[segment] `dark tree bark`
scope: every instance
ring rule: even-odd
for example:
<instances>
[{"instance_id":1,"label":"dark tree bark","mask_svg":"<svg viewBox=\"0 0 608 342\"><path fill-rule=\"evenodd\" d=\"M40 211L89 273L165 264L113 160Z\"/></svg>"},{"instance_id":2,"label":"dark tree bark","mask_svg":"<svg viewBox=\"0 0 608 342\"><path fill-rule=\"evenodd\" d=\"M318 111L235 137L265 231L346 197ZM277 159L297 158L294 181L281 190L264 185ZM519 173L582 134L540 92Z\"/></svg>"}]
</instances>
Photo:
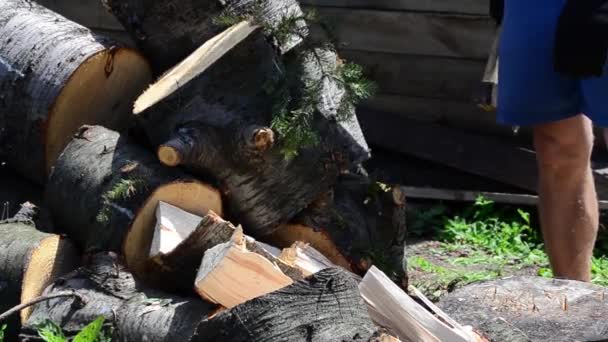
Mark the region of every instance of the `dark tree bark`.
<instances>
[{"instance_id":1,"label":"dark tree bark","mask_svg":"<svg viewBox=\"0 0 608 342\"><path fill-rule=\"evenodd\" d=\"M22 302L26 302L40 295L44 288L54 281L56 277L60 276L74 269L78 263L78 254L70 242L55 235L39 232L31 223L31 217L19 216L14 218L0 222L0 313L1 313ZM0 322L8 326L6 341L14 340L21 321L26 319L30 313L30 309L25 309L18 315L10 317L8 321Z\"/></svg>"},{"instance_id":2,"label":"dark tree bark","mask_svg":"<svg viewBox=\"0 0 608 342\"><path fill-rule=\"evenodd\" d=\"M196 298L174 296L150 289L136 280L113 256L106 254L99 254L91 257L91 264L64 277L46 289L45 294L74 292L84 299L84 303L77 297L55 299L35 305L31 316L23 328L21 336L22 341L41 341L35 329L35 324L48 319L60 325L68 336L74 336L85 326L100 316L104 316L107 322L113 326L112 341L123 342L145 341L150 342L168 341L175 342L190 341L198 324L214 311L214 307Z\"/></svg>"},{"instance_id":3,"label":"dark tree bark","mask_svg":"<svg viewBox=\"0 0 608 342\"><path fill-rule=\"evenodd\" d=\"M221 28L213 22L220 14L229 12L235 16L256 14L256 20L271 27L277 27L285 16L297 17L303 15L296 0L267 0L263 1L245 0L209 0L197 1L193 0L179 1L175 0L163 1L115 0L103 0L104 4L126 29L143 52L152 62L157 73L161 73L180 62L205 42L221 32ZM292 37L281 44L275 42L279 51L286 52L299 42L299 37Z\"/></svg>"},{"instance_id":4,"label":"dark tree bark","mask_svg":"<svg viewBox=\"0 0 608 342\"><path fill-rule=\"evenodd\" d=\"M55 160L74 132L83 124L101 124L116 128L124 127L128 121L130 108L134 99L152 79L149 65L136 51L121 47L111 41L94 35L87 29L31 1L21 0L7 0L0 3L0 35L3 39L0 49L0 152L1 159L25 176L40 183L44 183Z\"/></svg>"},{"instance_id":5,"label":"dark tree bark","mask_svg":"<svg viewBox=\"0 0 608 342\"><path fill-rule=\"evenodd\" d=\"M21 341L40 341L34 327L36 323L48 319L60 325L68 336L73 336L87 324L102 314L113 327L113 341L146 342L175 341L223 341L227 342L264 341L308 341L323 342L346 341L368 341L373 337L376 330L368 315L357 288L357 282L342 270L328 269L297 283L214 316L215 308L197 298L173 296L149 289L138 281L110 255L101 254L93 257L91 264L64 277L47 288L45 294L73 292L86 301L82 303L78 297L53 299L36 305L30 318L22 330Z\"/></svg>"},{"instance_id":6,"label":"dark tree bark","mask_svg":"<svg viewBox=\"0 0 608 342\"><path fill-rule=\"evenodd\" d=\"M325 255L337 265L348 267L356 273L361 274L374 264L392 276L401 278L393 280L407 281L405 270L406 205L405 196L399 187L391 187L387 185L384 189L377 183L370 180L367 176L352 174L343 176L332 191L319 199L296 217L293 222L267 238L269 242L279 247L286 247L297 241L307 242Z\"/></svg>"},{"instance_id":7,"label":"dark tree bark","mask_svg":"<svg viewBox=\"0 0 608 342\"><path fill-rule=\"evenodd\" d=\"M292 218L323 192L329 190L339 174L368 158L369 150L353 112L350 120L337 122L336 115L344 94L342 87L330 75L340 67L337 56L329 50L318 50L314 53L307 53L295 48L281 57L260 30L252 34L203 73L142 113L139 122L152 146L159 146L159 157L165 165L176 166L181 165L198 174L211 175L218 180L226 199L228 216L235 223L243 224L248 234L258 237L267 235ZM302 149L297 157L288 161L281 152L283 139L270 129L277 98L272 97L268 86L279 82L286 77L287 70L296 75L290 77L296 79L290 86L294 97L304 97L304 88L318 87L320 96L315 100L313 126L319 137L319 145ZM219 6L214 14L210 12L200 19L202 26L212 26L211 19L221 13ZM237 14L246 13L238 1L231 5ZM126 17L125 11L132 11L134 17L138 16L133 8L122 6L120 17ZM165 21L178 21L170 12L159 12L166 16ZM147 5L160 11L162 6L151 3ZM268 1L266 5L277 9L273 1ZM142 30L156 31L156 28L145 26ZM287 13L278 10L284 20Z\"/></svg>"},{"instance_id":8,"label":"dark tree bark","mask_svg":"<svg viewBox=\"0 0 608 342\"><path fill-rule=\"evenodd\" d=\"M281 341L285 342L294 341L367 341L372 338L376 329L369 316L358 290L358 283L345 271L335 268L323 270L308 278L262 297L252 300L220 314L212 319L201 323L195 337L195 341Z\"/></svg>"},{"instance_id":9,"label":"dark tree bark","mask_svg":"<svg viewBox=\"0 0 608 342\"><path fill-rule=\"evenodd\" d=\"M478 329L491 341L604 341L608 339L608 322L600 317L608 316L608 301L606 297L607 288L581 282L533 277L512 277L504 279L477 283L461 288L441 299L438 306L455 320L465 325L470 325Z\"/></svg>"},{"instance_id":10,"label":"dark tree bark","mask_svg":"<svg viewBox=\"0 0 608 342\"><path fill-rule=\"evenodd\" d=\"M118 133L99 126L83 126L60 156L50 177L46 192L48 202L57 227L62 228L85 252L104 251L123 251L130 267L138 271L148 258L155 225L155 211L159 201L163 201L200 216L205 215L209 209L221 215L222 211L220 195L215 189L175 169L166 168L159 164L152 153L130 142Z\"/></svg>"}]
</instances>

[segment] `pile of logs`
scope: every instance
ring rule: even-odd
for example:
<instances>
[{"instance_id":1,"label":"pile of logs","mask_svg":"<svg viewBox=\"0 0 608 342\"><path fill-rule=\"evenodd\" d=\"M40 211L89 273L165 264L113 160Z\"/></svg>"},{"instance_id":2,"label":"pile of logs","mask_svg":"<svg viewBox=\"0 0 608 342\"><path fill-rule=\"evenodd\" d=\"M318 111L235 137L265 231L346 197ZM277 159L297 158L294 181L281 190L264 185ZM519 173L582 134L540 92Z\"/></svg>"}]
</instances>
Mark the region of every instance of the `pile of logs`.
<instances>
[{"instance_id":1,"label":"pile of logs","mask_svg":"<svg viewBox=\"0 0 608 342\"><path fill-rule=\"evenodd\" d=\"M5 164L45 188L45 198L55 231L34 224L35 207L26 203L16 217L0 222L0 313L19 303L20 319L12 315L7 334L28 341L38 340L37 323L50 318L71 336L100 315L113 325L114 341L383 341L413 338L412 331L433 331L437 326L455 341L471 340L463 327L441 321L415 301L399 303L419 311L410 317L417 330L405 331L377 296L384 291L402 299L407 294L393 282L407 284L403 269L405 230L405 197L399 187L380 186L367 176L361 165L371 156L353 108L347 120L336 119L346 91L336 79L327 76L343 64L330 45L306 51L308 25L296 0L204 0L166 1L104 0L104 5L126 28L138 48L128 48L68 20L30 0L2 0L0 6L0 156ZM301 70L294 94L315 83L319 90L312 125L320 140L315 146L302 148L295 157L286 158L281 149L282 139L271 127L274 102L262 85L281 78L286 68ZM220 26L217 19L227 13L242 20L228 27ZM279 37L268 32L282 29L289 20L298 30ZM379 255L386 263L392 279L373 266ZM366 281L371 273L383 281Z\"/></svg>"}]
</instances>

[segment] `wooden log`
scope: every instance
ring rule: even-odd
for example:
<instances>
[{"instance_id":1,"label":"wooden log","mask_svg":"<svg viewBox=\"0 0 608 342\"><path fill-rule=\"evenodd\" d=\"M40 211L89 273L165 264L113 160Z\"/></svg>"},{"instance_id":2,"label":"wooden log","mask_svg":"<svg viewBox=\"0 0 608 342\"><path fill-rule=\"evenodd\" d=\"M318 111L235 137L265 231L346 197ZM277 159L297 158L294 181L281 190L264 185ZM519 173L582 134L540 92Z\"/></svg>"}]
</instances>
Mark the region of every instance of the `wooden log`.
<instances>
[{"instance_id":1,"label":"wooden log","mask_svg":"<svg viewBox=\"0 0 608 342\"><path fill-rule=\"evenodd\" d=\"M141 55L132 49L124 48L109 40L92 34L89 30L56 14L30 1L20 0L7 0L0 3L0 35L6 39L0 47L0 86L2 110L0 117L0 154L7 163L25 176L40 183L44 183L50 170L59 154L79 127L84 124L100 124L117 129L124 129L130 117L129 110L135 98L151 80L151 69Z\"/></svg>"},{"instance_id":2,"label":"wooden log","mask_svg":"<svg viewBox=\"0 0 608 342\"><path fill-rule=\"evenodd\" d=\"M301 270L304 276L309 276L327 268L338 267L321 253L308 244L298 241L288 248L282 250L277 256L282 262L295 267Z\"/></svg>"},{"instance_id":3,"label":"wooden log","mask_svg":"<svg viewBox=\"0 0 608 342\"><path fill-rule=\"evenodd\" d=\"M448 0L430 0L426 1L406 0L302 0L301 4L322 7L338 7L349 8L354 10L359 9L374 9L392 11L390 10L403 11L426 12L456 13L461 14L471 14L488 15L489 11L489 5L488 1L478 0L463 0L456 3Z\"/></svg>"},{"instance_id":4,"label":"wooden log","mask_svg":"<svg viewBox=\"0 0 608 342\"><path fill-rule=\"evenodd\" d=\"M504 340L515 341L600 341L608 339L608 330L605 321L597 318L607 316L608 303L605 299L608 289L593 284L575 281L537 277L516 276L490 281L475 283L457 290L441 299L437 305L453 318L465 324L471 325L477 328L492 341Z\"/></svg>"},{"instance_id":5,"label":"wooden log","mask_svg":"<svg viewBox=\"0 0 608 342\"><path fill-rule=\"evenodd\" d=\"M451 341L472 342L473 337L470 331L466 331L462 326L444 314L436 317L433 312L429 311L410 297L401 289L385 274L376 267L372 267L359 285L360 291L370 311L370 314L376 323L385 327L396 334L401 339L405 341L421 341L428 342ZM432 303L428 310L433 310ZM425 304L430 304L427 300Z\"/></svg>"},{"instance_id":6,"label":"wooden log","mask_svg":"<svg viewBox=\"0 0 608 342\"><path fill-rule=\"evenodd\" d=\"M123 1L111 0L103 0L104 4L132 36L145 55L149 57L158 73L163 72L180 62L206 42L221 32L221 28L214 22L220 14L228 12L235 16L251 15L255 12L257 21L261 24L277 28L281 23L282 19L288 16L297 17L302 15L301 9L295 0L271 0L255 3L250 0L242 0L220 1L216 0L196 1L148 1L144 3L134 0ZM293 36L280 42L275 42L280 51L285 52L289 50L300 42L300 37Z\"/></svg>"},{"instance_id":7,"label":"wooden log","mask_svg":"<svg viewBox=\"0 0 608 342\"><path fill-rule=\"evenodd\" d=\"M118 133L99 126L83 126L61 155L50 177L46 192L47 201L57 226L61 228L87 252L100 251L122 251L129 262L129 267L139 271L148 258L155 227L155 210L160 200L203 217L210 209L222 215L221 195L214 188L183 173L176 169L169 169L159 164L152 153L132 143L126 138Z\"/></svg>"},{"instance_id":8,"label":"wooden log","mask_svg":"<svg viewBox=\"0 0 608 342\"><path fill-rule=\"evenodd\" d=\"M237 342L248 341L296 341L309 340L322 342L345 341L367 341L375 330L357 290L357 283L344 272L334 269L325 270L281 290L253 300L232 309L215 314L216 308L200 299L170 295L150 288L140 282L111 255L102 254L91 257L91 264L68 275L47 288L45 294L73 292L83 297L87 303L82 303L76 298L59 298L36 305L27 323L22 330L21 341L29 342L38 340L35 324L48 319L58 324L65 331L67 336L73 336L87 324L102 314L113 327L112 340L136 342L142 341L163 342L178 341L182 342L215 341Z\"/></svg>"},{"instance_id":9,"label":"wooden log","mask_svg":"<svg viewBox=\"0 0 608 342\"><path fill-rule=\"evenodd\" d=\"M68 337L73 337L85 326L100 316L104 316L106 322L113 326L111 341L155 341L192 341L192 337L200 321L204 320L214 311L215 307L198 299L167 294L150 288L140 282L110 254L99 254L91 257L91 263L60 279L45 290L46 295L69 292L75 293L84 299L84 303L76 297L68 298L59 298L38 304L33 309L32 315L22 329L21 341L39 341L35 325L48 319L59 325Z\"/></svg>"},{"instance_id":10,"label":"wooden log","mask_svg":"<svg viewBox=\"0 0 608 342\"><path fill-rule=\"evenodd\" d=\"M319 272L312 276L279 290L247 302L232 309L221 313L212 319L202 323L197 330L197 336L203 341L284 341L288 342L305 341L369 341L377 328L372 323L357 288L357 283L349 273L337 268L331 268Z\"/></svg>"},{"instance_id":11,"label":"wooden log","mask_svg":"<svg viewBox=\"0 0 608 342\"><path fill-rule=\"evenodd\" d=\"M343 176L332 192L325 198L321 199L297 216L292 223L283 227L267 238L268 242L280 248L290 247L294 242L301 241L307 243L319 251L335 264L360 274L366 271L373 263L382 259L390 261L382 265L387 271L405 279L403 262L404 256L406 228L405 195L398 187L379 185L365 176L354 174Z\"/></svg>"},{"instance_id":12,"label":"wooden log","mask_svg":"<svg viewBox=\"0 0 608 342\"><path fill-rule=\"evenodd\" d=\"M259 254L247 250L245 237L241 228L237 228L230 241L216 246L206 251L198 272L195 283L196 292L207 301L221 305L226 308L231 308L250 300L267 294L292 284L293 280L287 276L275 265L269 260Z\"/></svg>"},{"instance_id":13,"label":"wooden log","mask_svg":"<svg viewBox=\"0 0 608 342\"><path fill-rule=\"evenodd\" d=\"M28 301L40 295L44 289L58 277L76 268L80 259L75 248L68 240L56 235L44 233L37 230L30 219L22 217L17 219L11 219L0 222L0 313L20 303ZM7 321L0 323L8 325L6 341L14 340L21 322L25 322L32 310L28 308L21 311L19 315L12 317Z\"/></svg>"}]
</instances>

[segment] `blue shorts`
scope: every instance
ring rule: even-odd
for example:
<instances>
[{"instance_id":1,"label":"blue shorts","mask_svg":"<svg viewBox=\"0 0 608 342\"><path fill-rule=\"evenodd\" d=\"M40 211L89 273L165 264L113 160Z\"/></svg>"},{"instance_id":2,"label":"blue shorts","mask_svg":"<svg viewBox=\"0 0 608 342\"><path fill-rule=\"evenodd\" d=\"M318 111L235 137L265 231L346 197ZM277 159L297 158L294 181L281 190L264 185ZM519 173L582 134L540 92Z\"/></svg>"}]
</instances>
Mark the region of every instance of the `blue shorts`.
<instances>
[{"instance_id":1,"label":"blue shorts","mask_svg":"<svg viewBox=\"0 0 608 342\"><path fill-rule=\"evenodd\" d=\"M553 71L553 49L555 29L565 0L505 0L505 11L499 49L498 101L497 118L500 123L519 126L528 126L556 121L584 113L598 126L608 127L608 74L600 78L579 79L567 77Z\"/></svg>"}]
</instances>

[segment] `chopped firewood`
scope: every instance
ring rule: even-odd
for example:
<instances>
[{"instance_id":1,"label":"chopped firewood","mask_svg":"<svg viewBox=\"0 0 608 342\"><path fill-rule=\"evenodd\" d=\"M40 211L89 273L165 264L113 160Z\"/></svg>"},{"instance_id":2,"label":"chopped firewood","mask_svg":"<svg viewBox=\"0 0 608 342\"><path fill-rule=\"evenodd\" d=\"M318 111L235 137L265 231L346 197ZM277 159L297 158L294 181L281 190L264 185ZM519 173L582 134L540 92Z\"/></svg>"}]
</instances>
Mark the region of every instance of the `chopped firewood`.
<instances>
[{"instance_id":1,"label":"chopped firewood","mask_svg":"<svg viewBox=\"0 0 608 342\"><path fill-rule=\"evenodd\" d=\"M118 133L99 126L83 126L78 136L74 137L60 156L50 177L46 190L46 196L56 225L86 252L103 251L123 252L130 268L137 271L143 269L142 265L148 260L156 222L155 213L159 201L163 201L196 215L203 216L210 210L222 215L222 203L220 193L212 187L175 169L164 167L158 163L153 153L144 149Z\"/></svg>"},{"instance_id":2,"label":"chopped firewood","mask_svg":"<svg viewBox=\"0 0 608 342\"><path fill-rule=\"evenodd\" d=\"M279 259L288 264L296 267L302 270L305 276L308 276L327 268L338 267L318 251L306 243L300 242L296 242L293 246L282 250L278 256Z\"/></svg>"},{"instance_id":3,"label":"chopped firewood","mask_svg":"<svg viewBox=\"0 0 608 342\"><path fill-rule=\"evenodd\" d=\"M39 296L46 287L58 277L76 268L79 262L79 256L76 249L68 240L56 235L39 232L32 224L31 219L26 219L22 216L15 217L17 218L0 221L0 313L20 303L27 302ZM16 316L2 323L7 323L8 328L7 335L9 341L15 335L20 323ZM26 308L20 311L21 322L25 321L31 313L31 308Z\"/></svg>"},{"instance_id":4,"label":"chopped firewood","mask_svg":"<svg viewBox=\"0 0 608 342\"><path fill-rule=\"evenodd\" d=\"M206 252L197 275L195 285L197 293L206 300L219 304L227 308L231 308L247 301L264 295L292 284L293 280L287 276L274 264L259 254L248 251L246 245L246 239L240 226L233 235L230 241L214 247Z\"/></svg>"},{"instance_id":5,"label":"chopped firewood","mask_svg":"<svg viewBox=\"0 0 608 342\"><path fill-rule=\"evenodd\" d=\"M472 334L450 319L444 320L446 316L439 318L415 301L401 289L385 274L373 265L363 279L359 286L362 295L368 307L373 320L379 325L387 328L402 340L409 341L452 341L473 342Z\"/></svg>"},{"instance_id":6,"label":"chopped firewood","mask_svg":"<svg viewBox=\"0 0 608 342\"><path fill-rule=\"evenodd\" d=\"M162 201L159 201L156 211L156 225L150 250L150 257L153 258L160 254L167 254L174 250L177 246L194 232L202 221L202 217L190 213Z\"/></svg>"},{"instance_id":7,"label":"chopped firewood","mask_svg":"<svg viewBox=\"0 0 608 342\"><path fill-rule=\"evenodd\" d=\"M82 124L98 124L115 129L124 129L129 121L133 102L152 79L150 67L145 59L136 51L94 34L89 30L31 1L23 0L8 0L0 2L0 34L3 40L0 46L0 83L3 117L0 121L0 153L11 167L23 175L39 183L44 183L58 156Z\"/></svg>"}]
</instances>

